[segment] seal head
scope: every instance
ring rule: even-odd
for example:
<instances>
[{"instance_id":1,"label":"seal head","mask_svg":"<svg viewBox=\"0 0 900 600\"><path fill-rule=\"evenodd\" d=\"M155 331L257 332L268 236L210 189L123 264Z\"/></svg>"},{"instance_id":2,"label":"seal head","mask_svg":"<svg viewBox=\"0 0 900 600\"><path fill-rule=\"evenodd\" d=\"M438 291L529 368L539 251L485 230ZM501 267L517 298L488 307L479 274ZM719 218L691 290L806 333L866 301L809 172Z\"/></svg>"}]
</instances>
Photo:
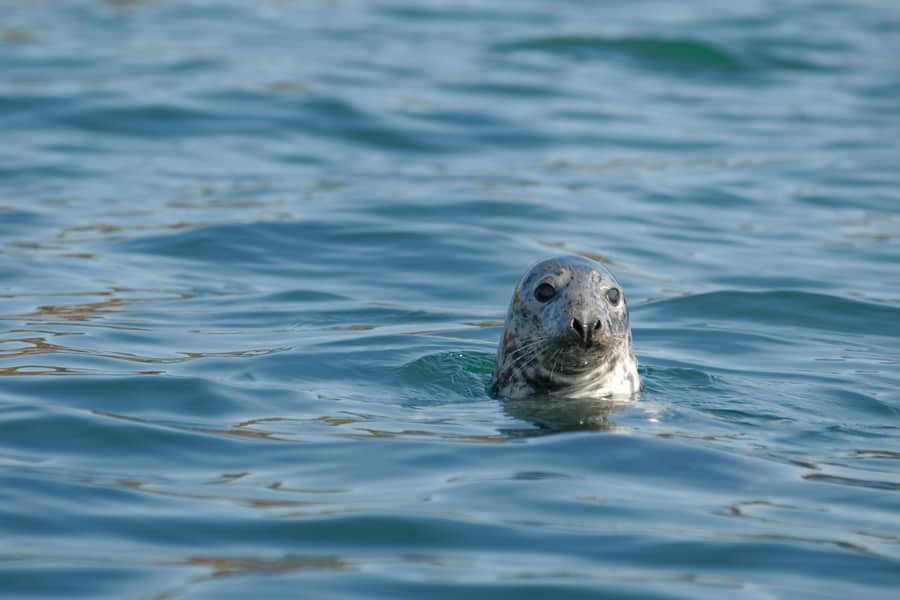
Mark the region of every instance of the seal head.
<instances>
[{"instance_id":1,"label":"seal head","mask_svg":"<svg viewBox=\"0 0 900 600\"><path fill-rule=\"evenodd\" d=\"M580 398L631 395L638 391L640 385L624 293L612 273L600 263L580 256L561 256L542 261L530 269L517 285L507 314L492 381L492 391L497 395L510 398L521 398L537 394Z\"/></svg>"}]
</instances>

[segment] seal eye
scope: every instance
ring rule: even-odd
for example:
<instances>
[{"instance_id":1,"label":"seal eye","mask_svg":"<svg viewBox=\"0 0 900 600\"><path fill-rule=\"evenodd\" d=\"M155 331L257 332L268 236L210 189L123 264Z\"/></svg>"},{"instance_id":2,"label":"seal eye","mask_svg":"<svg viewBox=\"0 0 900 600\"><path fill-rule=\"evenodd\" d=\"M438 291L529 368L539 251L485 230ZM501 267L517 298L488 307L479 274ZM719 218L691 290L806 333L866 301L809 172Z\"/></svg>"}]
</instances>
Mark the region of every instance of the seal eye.
<instances>
[{"instance_id":1,"label":"seal eye","mask_svg":"<svg viewBox=\"0 0 900 600\"><path fill-rule=\"evenodd\" d=\"M554 297L556 293L556 289L551 285L547 283L541 283L535 290L534 296L539 302L544 303L548 301Z\"/></svg>"},{"instance_id":2,"label":"seal eye","mask_svg":"<svg viewBox=\"0 0 900 600\"><path fill-rule=\"evenodd\" d=\"M617 305L620 299L621 295L620 291L616 288L610 288L606 293L607 298L613 305Z\"/></svg>"}]
</instances>

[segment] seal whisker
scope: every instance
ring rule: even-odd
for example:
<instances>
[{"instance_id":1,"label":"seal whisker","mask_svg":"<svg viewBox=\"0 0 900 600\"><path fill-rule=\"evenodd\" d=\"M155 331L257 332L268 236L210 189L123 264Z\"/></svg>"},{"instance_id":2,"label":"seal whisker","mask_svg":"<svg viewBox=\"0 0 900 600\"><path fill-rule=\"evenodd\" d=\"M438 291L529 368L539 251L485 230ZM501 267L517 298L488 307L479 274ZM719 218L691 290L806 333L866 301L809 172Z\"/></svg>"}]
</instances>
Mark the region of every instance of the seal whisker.
<instances>
[{"instance_id":1,"label":"seal whisker","mask_svg":"<svg viewBox=\"0 0 900 600\"><path fill-rule=\"evenodd\" d=\"M508 355L512 356L521 351L532 348L537 345L548 342L553 339L549 336L541 336L543 337L529 339L528 341L523 344L519 346Z\"/></svg>"},{"instance_id":2,"label":"seal whisker","mask_svg":"<svg viewBox=\"0 0 900 600\"><path fill-rule=\"evenodd\" d=\"M516 360L521 357L530 355L542 352L547 342L544 338L539 340L535 341L519 347L507 355L507 360Z\"/></svg>"},{"instance_id":3,"label":"seal whisker","mask_svg":"<svg viewBox=\"0 0 900 600\"><path fill-rule=\"evenodd\" d=\"M560 348L557 352L554 359L553 365L550 372L550 379L552 380L558 361L562 354L564 349Z\"/></svg>"},{"instance_id":4,"label":"seal whisker","mask_svg":"<svg viewBox=\"0 0 900 600\"><path fill-rule=\"evenodd\" d=\"M519 369L523 368L530 365L542 357L542 352L536 350L527 354L522 354L512 359L511 363Z\"/></svg>"}]
</instances>

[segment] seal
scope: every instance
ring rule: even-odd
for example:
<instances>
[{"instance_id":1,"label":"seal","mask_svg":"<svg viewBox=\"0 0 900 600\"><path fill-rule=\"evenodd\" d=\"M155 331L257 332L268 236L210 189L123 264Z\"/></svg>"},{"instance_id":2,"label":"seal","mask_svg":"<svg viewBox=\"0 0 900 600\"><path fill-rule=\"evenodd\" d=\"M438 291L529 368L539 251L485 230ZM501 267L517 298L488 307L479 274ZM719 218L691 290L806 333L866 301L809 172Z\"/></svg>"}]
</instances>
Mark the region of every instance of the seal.
<instances>
[{"instance_id":1,"label":"seal","mask_svg":"<svg viewBox=\"0 0 900 600\"><path fill-rule=\"evenodd\" d=\"M625 295L612 273L601 263L579 256L566 255L548 259L536 264L519 281L511 300L498 350L491 388L494 394L508 398L522 398L539 394L559 397L586 398L633 395L640 387Z\"/></svg>"}]
</instances>

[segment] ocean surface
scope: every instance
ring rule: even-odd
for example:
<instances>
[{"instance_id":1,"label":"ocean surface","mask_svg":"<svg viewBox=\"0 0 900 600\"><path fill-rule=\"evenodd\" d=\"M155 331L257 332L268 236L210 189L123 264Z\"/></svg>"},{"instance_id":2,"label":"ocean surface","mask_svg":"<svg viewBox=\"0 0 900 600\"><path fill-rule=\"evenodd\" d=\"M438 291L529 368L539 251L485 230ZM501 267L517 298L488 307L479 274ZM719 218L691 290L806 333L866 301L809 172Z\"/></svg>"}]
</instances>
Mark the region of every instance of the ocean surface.
<instances>
[{"instance_id":1,"label":"ocean surface","mask_svg":"<svg viewBox=\"0 0 900 600\"><path fill-rule=\"evenodd\" d=\"M885 0L712 2L265 0L0 0L0 597L13 599L460 598L897 598L900 578L900 3ZM535 261L567 252L606 261L626 290L643 388L633 403L502 401L487 392L501 325L515 282Z\"/></svg>"}]
</instances>

